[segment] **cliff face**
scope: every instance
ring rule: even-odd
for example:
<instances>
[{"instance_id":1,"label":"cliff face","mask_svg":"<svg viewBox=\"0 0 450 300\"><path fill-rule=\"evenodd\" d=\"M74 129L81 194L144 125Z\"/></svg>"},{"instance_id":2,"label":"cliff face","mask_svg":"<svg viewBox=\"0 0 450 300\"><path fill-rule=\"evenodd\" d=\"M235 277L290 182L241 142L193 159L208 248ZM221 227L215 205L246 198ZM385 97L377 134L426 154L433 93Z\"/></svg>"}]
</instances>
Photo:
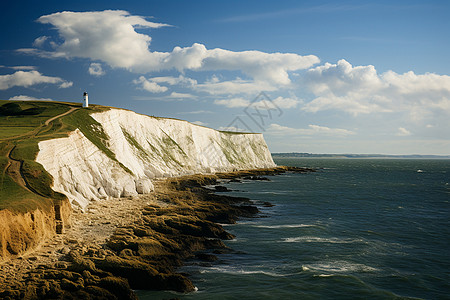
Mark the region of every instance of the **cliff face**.
<instances>
[{"instance_id":1,"label":"cliff face","mask_svg":"<svg viewBox=\"0 0 450 300\"><path fill-rule=\"evenodd\" d=\"M119 109L112 109L105 112L97 113L91 115L100 125L92 126L92 133L104 134L103 147L97 147L79 130L70 133L69 137L43 141L38 144L40 150L36 159L54 178L53 190L66 194L73 205L78 205L83 209L88 205L90 200L108 197L128 196L149 192L154 188L150 179L198 173L209 173L244 169L267 168L275 166L262 134L241 134L221 132L179 120L150 117Z\"/></svg>"},{"instance_id":2,"label":"cliff face","mask_svg":"<svg viewBox=\"0 0 450 300\"><path fill-rule=\"evenodd\" d=\"M37 209L31 212L23 213L12 212L8 209L0 210L0 261L7 258L21 254L36 247L39 243L54 235L55 232L62 232L62 228L58 229L59 225L63 219L66 225L70 223L71 207L67 200L59 203L56 212L54 207L51 211L45 211L41 209Z\"/></svg>"}]
</instances>

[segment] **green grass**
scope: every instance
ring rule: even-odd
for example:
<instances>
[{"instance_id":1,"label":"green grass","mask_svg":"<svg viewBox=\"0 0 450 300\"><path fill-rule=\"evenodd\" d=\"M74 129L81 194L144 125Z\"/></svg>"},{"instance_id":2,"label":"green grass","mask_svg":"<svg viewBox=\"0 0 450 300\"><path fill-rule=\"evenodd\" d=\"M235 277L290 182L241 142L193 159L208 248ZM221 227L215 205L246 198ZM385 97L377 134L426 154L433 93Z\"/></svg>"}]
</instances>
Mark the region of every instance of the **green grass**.
<instances>
[{"instance_id":1,"label":"green grass","mask_svg":"<svg viewBox=\"0 0 450 300\"><path fill-rule=\"evenodd\" d=\"M225 134L236 135L251 134L259 134L261 133L245 132L229 131L218 131Z\"/></svg>"},{"instance_id":2,"label":"green grass","mask_svg":"<svg viewBox=\"0 0 450 300\"><path fill-rule=\"evenodd\" d=\"M7 101L1 100L0 105L0 170L1 174L0 187L0 209L7 208L14 211L26 212L39 208L49 208L54 200L65 199L64 195L51 190L52 177L35 159L39 150L38 143L44 140L67 136L68 133L78 128L82 131L84 135L108 156L116 161L114 154L107 148L107 137L100 124L88 115L93 112L102 111L108 109L100 106L93 106L88 109L79 109L70 114L54 120L46 126L45 122L51 118L67 112L73 107L81 108L81 104L77 103L52 102L40 101ZM6 172L8 161L7 152L13 147L11 158L22 161L21 173L30 190L22 187L15 182Z\"/></svg>"},{"instance_id":3,"label":"green grass","mask_svg":"<svg viewBox=\"0 0 450 300\"><path fill-rule=\"evenodd\" d=\"M30 126L22 126L8 125L2 124L0 128L0 137L5 138L10 138L16 136L23 135L33 130L36 127Z\"/></svg>"},{"instance_id":4,"label":"green grass","mask_svg":"<svg viewBox=\"0 0 450 300\"><path fill-rule=\"evenodd\" d=\"M41 196L24 189L20 186L9 176L4 171L6 166L8 162L8 158L4 157L0 157L0 170L2 170L0 174L0 210L5 209L9 209L13 211L22 212L32 211L36 209L42 209L46 211L50 210L53 204L53 200L49 198Z\"/></svg>"},{"instance_id":5,"label":"green grass","mask_svg":"<svg viewBox=\"0 0 450 300\"><path fill-rule=\"evenodd\" d=\"M148 153L136 140L125 128L121 127L121 129L128 143L138 150L138 154L142 159L148 158L149 154Z\"/></svg>"}]
</instances>

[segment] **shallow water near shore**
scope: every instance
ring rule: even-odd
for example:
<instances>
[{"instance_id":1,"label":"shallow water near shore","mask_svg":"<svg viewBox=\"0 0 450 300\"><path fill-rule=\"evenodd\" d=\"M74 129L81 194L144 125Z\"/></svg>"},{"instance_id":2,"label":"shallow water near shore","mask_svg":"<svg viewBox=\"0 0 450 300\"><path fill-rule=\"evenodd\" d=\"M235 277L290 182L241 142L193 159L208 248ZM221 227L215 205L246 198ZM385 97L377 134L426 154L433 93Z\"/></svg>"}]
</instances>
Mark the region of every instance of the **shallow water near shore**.
<instances>
[{"instance_id":1,"label":"shallow water near shore","mask_svg":"<svg viewBox=\"0 0 450 300\"><path fill-rule=\"evenodd\" d=\"M248 197L258 203L271 202L275 207L260 207L262 218L242 219L236 224L226 226L226 230L237 236L226 244L234 250L231 254L218 254L219 260L210 264L190 260L179 271L191 274L190 278L198 288L197 292L183 295L171 292L158 292L138 291L139 299L239 299L390 299L397 298L448 299L450 294L450 240L450 160L344 159L328 159L280 158L275 161L280 165L323 168L316 173L270 176L271 181L247 181L223 184L234 191L226 194Z\"/></svg>"}]
</instances>

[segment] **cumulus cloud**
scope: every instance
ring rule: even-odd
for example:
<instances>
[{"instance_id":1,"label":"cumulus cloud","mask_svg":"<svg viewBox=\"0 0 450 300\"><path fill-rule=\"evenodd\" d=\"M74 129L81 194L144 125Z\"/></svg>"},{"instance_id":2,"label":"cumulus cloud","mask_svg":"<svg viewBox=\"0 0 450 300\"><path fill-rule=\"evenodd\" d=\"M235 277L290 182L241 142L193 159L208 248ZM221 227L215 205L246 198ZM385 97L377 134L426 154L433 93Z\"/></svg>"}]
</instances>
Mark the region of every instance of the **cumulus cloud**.
<instances>
[{"instance_id":1,"label":"cumulus cloud","mask_svg":"<svg viewBox=\"0 0 450 300\"><path fill-rule=\"evenodd\" d=\"M91 63L88 70L89 74L95 76L102 76L106 73L105 72L103 69L101 64L99 63Z\"/></svg>"},{"instance_id":2,"label":"cumulus cloud","mask_svg":"<svg viewBox=\"0 0 450 300\"><path fill-rule=\"evenodd\" d=\"M49 98L40 98L24 95L17 95L19 96L14 96L9 98L9 100L26 101L37 101L35 100L42 101L53 101L53 99Z\"/></svg>"},{"instance_id":3,"label":"cumulus cloud","mask_svg":"<svg viewBox=\"0 0 450 300\"><path fill-rule=\"evenodd\" d=\"M271 102L280 108L288 109L297 107L297 106L300 102L298 99L292 98L291 98L278 97Z\"/></svg>"},{"instance_id":4,"label":"cumulus cloud","mask_svg":"<svg viewBox=\"0 0 450 300\"><path fill-rule=\"evenodd\" d=\"M378 112L390 112L409 111L412 117L416 119L427 114L431 110L443 110L450 113L450 76L429 73L418 75L411 71L403 74L399 74L391 71L378 75L374 66L353 66L345 60L341 60L336 64L326 64L308 70L302 80L303 84L317 97L302 108L304 111L315 112L332 109L345 111L354 115Z\"/></svg>"},{"instance_id":5,"label":"cumulus cloud","mask_svg":"<svg viewBox=\"0 0 450 300\"><path fill-rule=\"evenodd\" d=\"M144 76L140 76L139 79L133 80L133 83L139 86L140 89L146 90L153 93L160 93L168 91L168 87L159 84L164 84L172 86L177 85L184 87L192 88L197 84L196 80L181 75L177 77L170 76L158 77L145 78ZM172 92L172 93L166 97L175 98L196 98L198 97L191 94L185 93Z\"/></svg>"},{"instance_id":6,"label":"cumulus cloud","mask_svg":"<svg viewBox=\"0 0 450 300\"><path fill-rule=\"evenodd\" d=\"M186 70L202 71L215 70L235 70L240 71L255 80L284 85L291 83L288 72L308 68L320 61L315 55L303 56L291 53L266 53L259 51L244 51L238 52L221 49L207 49L204 45L197 43L187 47L174 47L171 52L158 52L149 50L151 37L145 34L136 32L134 28L158 28L170 25L159 23L149 22L143 17L130 15L128 12L119 10L107 10L92 12L72 12L66 11L43 16L37 21L44 24L51 24L57 31L59 40L64 41L59 44L53 43L53 49L47 51L35 48L29 49L19 49L20 52L54 58L61 57L68 58L79 57L102 61L114 68L124 68L132 72L143 73L174 69L182 72ZM42 37L36 40L47 40Z\"/></svg>"},{"instance_id":7,"label":"cumulus cloud","mask_svg":"<svg viewBox=\"0 0 450 300\"><path fill-rule=\"evenodd\" d=\"M355 132L346 129L334 128L330 128L325 126L313 125L308 125L308 128L293 128L277 124L273 123L275 124L271 124L267 132L268 134L280 136L293 135L308 135L306 136L315 135L337 136L341 137L355 134Z\"/></svg>"},{"instance_id":8,"label":"cumulus cloud","mask_svg":"<svg viewBox=\"0 0 450 300\"><path fill-rule=\"evenodd\" d=\"M157 83L165 83L171 85L178 85L191 86L195 86L197 83L197 81L191 78L187 77L183 75L179 75L178 77L171 76L155 77L148 79L150 80Z\"/></svg>"},{"instance_id":9,"label":"cumulus cloud","mask_svg":"<svg viewBox=\"0 0 450 300\"><path fill-rule=\"evenodd\" d=\"M401 127L398 128L397 136L410 136L411 134L411 132L405 128Z\"/></svg>"},{"instance_id":10,"label":"cumulus cloud","mask_svg":"<svg viewBox=\"0 0 450 300\"><path fill-rule=\"evenodd\" d=\"M59 88L66 88L72 86L73 84L72 82L66 81L58 77L54 77L48 76L43 75L37 71L18 71L14 73L6 75L0 75L0 90L5 90L11 88L15 86L28 87L34 85L46 83L51 84L59 84Z\"/></svg>"},{"instance_id":11,"label":"cumulus cloud","mask_svg":"<svg viewBox=\"0 0 450 300\"><path fill-rule=\"evenodd\" d=\"M240 70L256 80L281 84L288 84L291 82L287 71L292 71L306 69L319 62L319 60L315 55L301 56L297 54L289 53L266 53L259 51L249 51L235 52L222 49L205 50L207 51L203 63L203 69L208 70Z\"/></svg>"},{"instance_id":12,"label":"cumulus cloud","mask_svg":"<svg viewBox=\"0 0 450 300\"><path fill-rule=\"evenodd\" d=\"M73 82L71 82L65 81L61 83L59 87L62 88L68 88L72 86L73 86Z\"/></svg>"},{"instance_id":13,"label":"cumulus cloud","mask_svg":"<svg viewBox=\"0 0 450 300\"><path fill-rule=\"evenodd\" d=\"M158 85L157 83L147 79L143 76L140 76L139 79L133 80L133 83L139 86L139 88L150 92L153 93L160 93L165 92L169 89L167 87Z\"/></svg>"}]
</instances>

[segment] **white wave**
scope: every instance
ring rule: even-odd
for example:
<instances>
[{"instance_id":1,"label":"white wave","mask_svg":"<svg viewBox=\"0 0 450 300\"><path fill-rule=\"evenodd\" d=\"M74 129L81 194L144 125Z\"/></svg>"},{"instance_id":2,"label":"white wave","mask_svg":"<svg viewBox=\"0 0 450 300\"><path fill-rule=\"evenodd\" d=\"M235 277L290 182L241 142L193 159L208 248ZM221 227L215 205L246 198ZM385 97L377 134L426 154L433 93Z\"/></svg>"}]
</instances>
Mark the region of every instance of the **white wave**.
<instances>
[{"instance_id":1,"label":"white wave","mask_svg":"<svg viewBox=\"0 0 450 300\"><path fill-rule=\"evenodd\" d=\"M353 263L345 261L333 261L335 262L330 262L313 264L309 264L301 267L302 269L321 272L338 273L366 272L375 272L379 269L372 267L362 264ZM320 277L325 277L323 273L322 275L321 273ZM333 275L331 274L325 274L328 275Z\"/></svg>"},{"instance_id":2,"label":"white wave","mask_svg":"<svg viewBox=\"0 0 450 300\"><path fill-rule=\"evenodd\" d=\"M199 272L204 273L224 273L234 275L249 275L260 274L273 277L285 277L294 275L299 273L288 273L290 274L270 272L261 270L247 270L230 267L210 267Z\"/></svg>"},{"instance_id":3,"label":"white wave","mask_svg":"<svg viewBox=\"0 0 450 300\"><path fill-rule=\"evenodd\" d=\"M326 238L318 237L306 236L302 236L300 237L296 237L286 238L282 240L283 242L292 243L302 242L309 243L334 243L338 244L357 243L367 243L362 239L338 238Z\"/></svg>"},{"instance_id":4,"label":"white wave","mask_svg":"<svg viewBox=\"0 0 450 300\"><path fill-rule=\"evenodd\" d=\"M247 242L248 239L244 238L234 238L230 240L227 240L227 242Z\"/></svg>"},{"instance_id":5,"label":"white wave","mask_svg":"<svg viewBox=\"0 0 450 300\"><path fill-rule=\"evenodd\" d=\"M259 224L259 222L253 221L240 221L236 224L243 225L248 225Z\"/></svg>"},{"instance_id":6,"label":"white wave","mask_svg":"<svg viewBox=\"0 0 450 300\"><path fill-rule=\"evenodd\" d=\"M292 192L290 191L280 191L276 192L272 191L260 191L258 192L253 192L251 193L258 194L262 194L279 195L283 195L292 194Z\"/></svg>"},{"instance_id":7,"label":"white wave","mask_svg":"<svg viewBox=\"0 0 450 300\"><path fill-rule=\"evenodd\" d=\"M272 229L285 228L293 228L310 227L314 227L317 225L307 224L286 224L284 225L256 225L253 227L264 228Z\"/></svg>"}]
</instances>

